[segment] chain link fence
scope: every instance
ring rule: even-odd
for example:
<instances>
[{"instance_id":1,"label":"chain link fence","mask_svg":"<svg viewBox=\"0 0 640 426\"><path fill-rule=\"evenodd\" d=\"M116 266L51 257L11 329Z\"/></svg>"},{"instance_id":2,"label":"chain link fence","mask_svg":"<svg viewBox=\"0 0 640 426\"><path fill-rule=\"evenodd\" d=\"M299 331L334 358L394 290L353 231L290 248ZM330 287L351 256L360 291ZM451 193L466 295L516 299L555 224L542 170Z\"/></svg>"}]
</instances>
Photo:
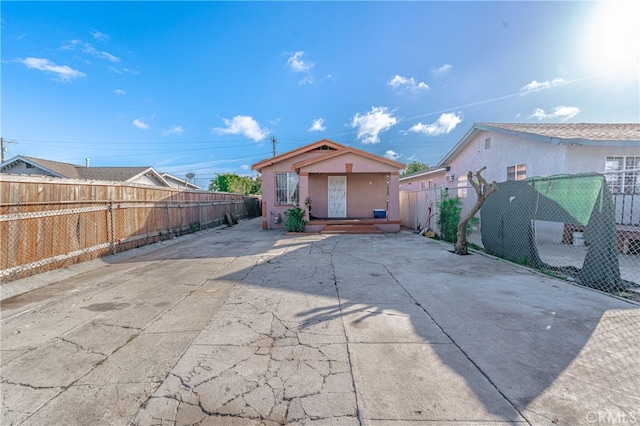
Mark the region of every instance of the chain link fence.
<instances>
[{"instance_id":1,"label":"chain link fence","mask_svg":"<svg viewBox=\"0 0 640 426\"><path fill-rule=\"evenodd\" d=\"M11 179L3 176L0 209L0 282L5 283L31 275L112 254L223 224L231 220L261 216L261 207L258 198L235 194L215 193L203 191L182 191L151 188L138 185L125 185L111 186L103 184L79 183L60 183L34 178ZM60 199L57 201L37 201L42 197Z\"/></svg>"},{"instance_id":2,"label":"chain link fence","mask_svg":"<svg viewBox=\"0 0 640 426\"><path fill-rule=\"evenodd\" d=\"M612 193L610 182L618 180L598 174L581 174L502 182L498 184L499 190L488 198L479 213L470 223L468 240L471 246L491 254L585 286L640 301L640 191L636 190ZM460 200L461 216L469 211L475 200L475 193L472 187L463 186L451 188L435 188L427 190L401 193L402 226L418 231L426 228L442 238L442 233L439 224L440 205L444 194Z\"/></svg>"}]
</instances>

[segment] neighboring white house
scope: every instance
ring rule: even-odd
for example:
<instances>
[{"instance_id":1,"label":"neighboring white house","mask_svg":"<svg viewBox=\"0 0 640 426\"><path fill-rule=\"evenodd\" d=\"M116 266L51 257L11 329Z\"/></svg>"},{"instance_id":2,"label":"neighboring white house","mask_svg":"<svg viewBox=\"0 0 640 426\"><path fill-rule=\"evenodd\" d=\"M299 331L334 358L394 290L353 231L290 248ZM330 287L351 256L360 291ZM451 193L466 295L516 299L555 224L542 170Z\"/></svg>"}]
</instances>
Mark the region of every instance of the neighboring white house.
<instances>
[{"instance_id":1,"label":"neighboring white house","mask_svg":"<svg viewBox=\"0 0 640 426\"><path fill-rule=\"evenodd\" d=\"M449 171L449 167L431 167L427 169L414 172L400 177L400 191L416 191L437 188L443 188L445 183L444 179L445 173Z\"/></svg>"},{"instance_id":2,"label":"neighboring white house","mask_svg":"<svg viewBox=\"0 0 640 426\"><path fill-rule=\"evenodd\" d=\"M601 124L597 123L476 123L436 166L400 178L401 191L414 191L436 187L455 188L467 185L467 173L486 166L484 176L489 181L521 180L527 177L590 172L605 173L612 193L640 193L640 123Z\"/></svg>"},{"instance_id":3,"label":"neighboring white house","mask_svg":"<svg viewBox=\"0 0 640 426\"><path fill-rule=\"evenodd\" d=\"M399 178L402 191L412 191L432 188L447 188L450 194L464 199L463 211L471 207L476 198L467 180L468 171L475 172L486 165L483 175L488 181L520 180L528 177L591 172L604 173L613 194L635 194L633 203L640 203L640 123L476 123L435 167Z\"/></svg>"},{"instance_id":4,"label":"neighboring white house","mask_svg":"<svg viewBox=\"0 0 640 426\"><path fill-rule=\"evenodd\" d=\"M597 123L523 123L476 123L439 163L438 167L448 167L449 187L456 187L462 182L466 183L467 171L475 171L483 166L487 167L484 176L489 181L519 180L527 177L590 172L606 173L640 169L640 123L601 124ZM635 172L626 175L622 173L615 179L609 179L612 192L640 193L640 180Z\"/></svg>"},{"instance_id":5,"label":"neighboring white house","mask_svg":"<svg viewBox=\"0 0 640 426\"><path fill-rule=\"evenodd\" d=\"M150 166L138 167L89 167L88 163L84 166L24 156L15 156L0 165L0 173L22 175L33 175L75 179L124 182L164 187L200 189L198 186L168 174L160 174Z\"/></svg>"}]
</instances>

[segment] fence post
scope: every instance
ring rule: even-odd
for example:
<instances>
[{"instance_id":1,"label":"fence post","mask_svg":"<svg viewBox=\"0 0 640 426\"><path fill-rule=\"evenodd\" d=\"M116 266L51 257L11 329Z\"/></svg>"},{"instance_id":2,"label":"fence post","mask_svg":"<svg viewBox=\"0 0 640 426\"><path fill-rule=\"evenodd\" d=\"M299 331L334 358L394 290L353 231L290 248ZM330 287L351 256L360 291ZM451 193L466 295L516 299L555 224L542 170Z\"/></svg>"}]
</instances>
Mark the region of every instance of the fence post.
<instances>
[{"instance_id":1,"label":"fence post","mask_svg":"<svg viewBox=\"0 0 640 426\"><path fill-rule=\"evenodd\" d=\"M170 237L172 233L171 220L169 204L169 202L167 201L165 209L166 209L167 225L168 232L169 236Z\"/></svg>"},{"instance_id":2,"label":"fence post","mask_svg":"<svg viewBox=\"0 0 640 426\"><path fill-rule=\"evenodd\" d=\"M116 249L115 226L115 217L114 204L112 200L110 200L108 208L108 213L110 225L109 239L110 247L111 254L116 254Z\"/></svg>"}]
</instances>

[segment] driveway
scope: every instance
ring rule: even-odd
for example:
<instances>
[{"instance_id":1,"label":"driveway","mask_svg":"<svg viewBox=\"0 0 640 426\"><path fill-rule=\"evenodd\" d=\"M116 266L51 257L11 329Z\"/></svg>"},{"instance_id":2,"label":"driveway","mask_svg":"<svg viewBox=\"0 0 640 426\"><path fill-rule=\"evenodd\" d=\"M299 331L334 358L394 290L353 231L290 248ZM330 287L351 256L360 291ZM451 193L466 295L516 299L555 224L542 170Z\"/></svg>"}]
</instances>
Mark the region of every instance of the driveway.
<instances>
[{"instance_id":1,"label":"driveway","mask_svg":"<svg viewBox=\"0 0 640 426\"><path fill-rule=\"evenodd\" d=\"M154 246L5 285L3 292L49 285L2 301L1 358L2 425L100 424L181 425L258 425L299 424L330 425L499 424L568 425L640 423L640 306L484 255L455 256L449 245L408 232L380 235L290 235L277 231L262 231L259 218L228 228L204 231Z\"/></svg>"}]
</instances>

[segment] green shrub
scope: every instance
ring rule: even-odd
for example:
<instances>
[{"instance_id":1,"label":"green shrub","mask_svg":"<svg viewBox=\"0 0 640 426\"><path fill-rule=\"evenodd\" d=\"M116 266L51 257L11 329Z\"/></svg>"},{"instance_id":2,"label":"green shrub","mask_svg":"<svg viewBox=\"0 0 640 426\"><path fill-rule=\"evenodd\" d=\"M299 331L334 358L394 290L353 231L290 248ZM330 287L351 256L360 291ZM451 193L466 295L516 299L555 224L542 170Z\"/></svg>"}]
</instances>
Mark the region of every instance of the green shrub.
<instances>
[{"instance_id":1,"label":"green shrub","mask_svg":"<svg viewBox=\"0 0 640 426\"><path fill-rule=\"evenodd\" d=\"M462 207L462 199L455 197L450 197L448 193L444 191L441 200L438 204L439 212L439 217L437 223L439 226L442 239L448 242L455 243L457 240L457 229L460 219L460 215Z\"/></svg>"},{"instance_id":2,"label":"green shrub","mask_svg":"<svg viewBox=\"0 0 640 426\"><path fill-rule=\"evenodd\" d=\"M289 232L304 232L307 221L304 219L305 211L299 207L295 207L288 210L284 212L286 218L284 223L285 229Z\"/></svg>"}]
</instances>

